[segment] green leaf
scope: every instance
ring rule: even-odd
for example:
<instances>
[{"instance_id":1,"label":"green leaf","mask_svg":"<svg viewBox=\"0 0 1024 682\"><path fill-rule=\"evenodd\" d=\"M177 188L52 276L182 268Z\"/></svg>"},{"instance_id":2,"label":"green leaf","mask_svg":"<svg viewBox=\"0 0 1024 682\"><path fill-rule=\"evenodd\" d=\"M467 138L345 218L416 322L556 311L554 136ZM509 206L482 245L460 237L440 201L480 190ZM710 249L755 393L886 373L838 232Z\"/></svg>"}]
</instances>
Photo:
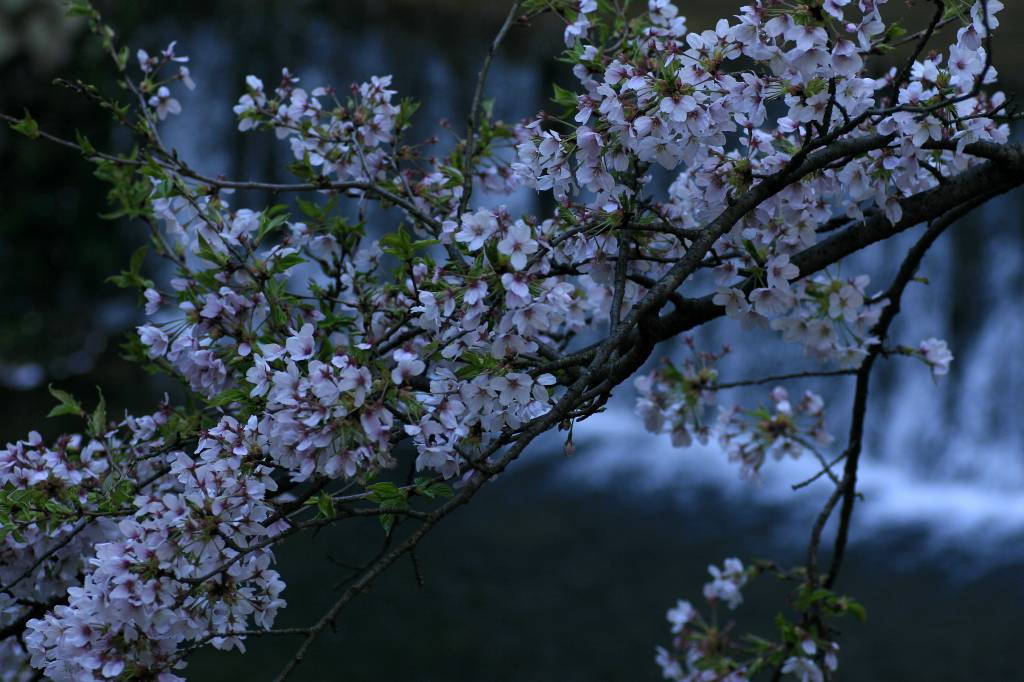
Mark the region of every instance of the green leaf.
<instances>
[{"instance_id":1,"label":"green leaf","mask_svg":"<svg viewBox=\"0 0 1024 682\"><path fill-rule=\"evenodd\" d=\"M256 240L261 241L265 238L267 234L279 227L287 221L287 206L279 204L269 209L260 216L260 226L257 235Z\"/></svg>"},{"instance_id":2,"label":"green leaf","mask_svg":"<svg viewBox=\"0 0 1024 682\"><path fill-rule=\"evenodd\" d=\"M750 239L746 239L742 241L744 248L754 261L760 265L764 265L764 258Z\"/></svg>"},{"instance_id":3,"label":"green leaf","mask_svg":"<svg viewBox=\"0 0 1024 682\"><path fill-rule=\"evenodd\" d=\"M552 98L555 103L568 108L575 108L578 102L578 98L577 94L567 89L563 88L558 85L553 83L552 85L554 93L553 98Z\"/></svg>"},{"instance_id":4,"label":"green leaf","mask_svg":"<svg viewBox=\"0 0 1024 682\"><path fill-rule=\"evenodd\" d=\"M71 17L85 16L92 18L98 18L98 13L87 0L71 0L67 3L66 16Z\"/></svg>"},{"instance_id":5,"label":"green leaf","mask_svg":"<svg viewBox=\"0 0 1024 682\"><path fill-rule=\"evenodd\" d=\"M132 274L137 276L140 274L143 263L149 247L148 245L143 245L134 251L130 259L129 270Z\"/></svg>"},{"instance_id":6,"label":"green leaf","mask_svg":"<svg viewBox=\"0 0 1024 682\"><path fill-rule=\"evenodd\" d=\"M96 155L96 151L94 147L85 135L76 130L76 140L81 149L84 156L89 157Z\"/></svg>"},{"instance_id":7,"label":"green leaf","mask_svg":"<svg viewBox=\"0 0 1024 682\"><path fill-rule=\"evenodd\" d=\"M469 379L484 373L489 373L497 369L499 362L489 354L480 354L472 352L466 352L459 358L466 364L455 372L459 378L465 379Z\"/></svg>"},{"instance_id":8,"label":"green leaf","mask_svg":"<svg viewBox=\"0 0 1024 682\"><path fill-rule=\"evenodd\" d=\"M278 258L274 260L273 264L272 273L277 274L282 273L291 268L306 262L306 260L298 253L291 253Z\"/></svg>"},{"instance_id":9,"label":"green leaf","mask_svg":"<svg viewBox=\"0 0 1024 682\"><path fill-rule=\"evenodd\" d=\"M418 102L410 98L405 98L400 102L399 113L395 121L395 127L399 130L403 130L410 122L413 116L420 106Z\"/></svg>"},{"instance_id":10,"label":"green leaf","mask_svg":"<svg viewBox=\"0 0 1024 682\"><path fill-rule=\"evenodd\" d=\"M40 133L38 124L31 116L27 110L25 110L25 117L16 123L11 123L10 126L13 130L26 136L32 139L38 138Z\"/></svg>"},{"instance_id":11,"label":"green leaf","mask_svg":"<svg viewBox=\"0 0 1024 682\"><path fill-rule=\"evenodd\" d=\"M331 518L336 515L333 498L326 492L321 492L316 496L309 499L304 502L304 506L316 506L318 517Z\"/></svg>"},{"instance_id":12,"label":"green leaf","mask_svg":"<svg viewBox=\"0 0 1024 682\"><path fill-rule=\"evenodd\" d=\"M322 176L315 170L308 160L304 159L303 161L297 161L288 165L287 169L298 178L306 182L313 183L320 181Z\"/></svg>"},{"instance_id":13,"label":"green leaf","mask_svg":"<svg viewBox=\"0 0 1024 682\"><path fill-rule=\"evenodd\" d=\"M827 599L834 594L830 591L823 588L811 589L805 588L801 590L799 597L794 604L797 609L802 611L806 610L811 606L816 603Z\"/></svg>"},{"instance_id":14,"label":"green leaf","mask_svg":"<svg viewBox=\"0 0 1024 682\"><path fill-rule=\"evenodd\" d=\"M107 506L108 511L120 510L123 505L133 499L136 492L135 487L129 479L110 476L104 482L105 491L108 495Z\"/></svg>"},{"instance_id":15,"label":"green leaf","mask_svg":"<svg viewBox=\"0 0 1024 682\"><path fill-rule=\"evenodd\" d=\"M431 246L436 245L442 243L437 239L421 239L423 240L418 240L413 243L413 247L416 249L425 249Z\"/></svg>"},{"instance_id":16,"label":"green leaf","mask_svg":"<svg viewBox=\"0 0 1024 682\"><path fill-rule=\"evenodd\" d=\"M319 205L312 201L305 200L297 197L295 200L301 212L311 219L318 219L323 217L324 211Z\"/></svg>"},{"instance_id":17,"label":"green leaf","mask_svg":"<svg viewBox=\"0 0 1024 682\"><path fill-rule=\"evenodd\" d=\"M403 260L411 260L415 254L416 244L412 239L409 233L405 231L401 226L396 231L384 235L380 240L379 244L383 252Z\"/></svg>"},{"instance_id":18,"label":"green leaf","mask_svg":"<svg viewBox=\"0 0 1024 682\"><path fill-rule=\"evenodd\" d=\"M249 396L243 389L233 388L225 391L210 399L207 404L216 407L221 407L238 402L244 402Z\"/></svg>"},{"instance_id":19,"label":"green leaf","mask_svg":"<svg viewBox=\"0 0 1024 682\"><path fill-rule=\"evenodd\" d=\"M99 437L105 432L107 423L106 402L101 389L97 386L97 391L99 395L99 401L97 406L91 416L89 425L92 435Z\"/></svg>"},{"instance_id":20,"label":"green leaf","mask_svg":"<svg viewBox=\"0 0 1024 682\"><path fill-rule=\"evenodd\" d=\"M866 610L862 604L852 600L848 600L846 604L846 610L850 613L862 623L866 622L867 618Z\"/></svg>"},{"instance_id":21,"label":"green leaf","mask_svg":"<svg viewBox=\"0 0 1024 682\"><path fill-rule=\"evenodd\" d=\"M453 494L453 490L447 483L441 482L432 482L426 478L418 478L415 483L417 493L430 499L441 498L450 498Z\"/></svg>"},{"instance_id":22,"label":"green leaf","mask_svg":"<svg viewBox=\"0 0 1024 682\"><path fill-rule=\"evenodd\" d=\"M117 54L115 60L119 71L125 71L129 61L129 49L126 44Z\"/></svg>"},{"instance_id":23,"label":"green leaf","mask_svg":"<svg viewBox=\"0 0 1024 682\"><path fill-rule=\"evenodd\" d=\"M382 504L389 501L397 499L405 500L405 492L392 482L385 481L366 486L371 492L369 499Z\"/></svg>"},{"instance_id":24,"label":"green leaf","mask_svg":"<svg viewBox=\"0 0 1024 682\"><path fill-rule=\"evenodd\" d=\"M113 284L119 288L132 288L134 285L132 279L124 275L113 275L115 276L110 276L104 281Z\"/></svg>"},{"instance_id":25,"label":"green leaf","mask_svg":"<svg viewBox=\"0 0 1024 682\"><path fill-rule=\"evenodd\" d=\"M80 403L69 393L59 389L55 389L51 384L48 388L49 392L58 400L60 404L56 406L48 413L47 417L53 417L67 414L71 414L84 417L85 412Z\"/></svg>"},{"instance_id":26,"label":"green leaf","mask_svg":"<svg viewBox=\"0 0 1024 682\"><path fill-rule=\"evenodd\" d=\"M124 270L118 275L108 277L106 281L114 284L120 288L148 288L152 286L152 282L146 279L141 276L141 271L144 261L149 249L149 245L143 245L134 251L129 262L129 270Z\"/></svg>"}]
</instances>

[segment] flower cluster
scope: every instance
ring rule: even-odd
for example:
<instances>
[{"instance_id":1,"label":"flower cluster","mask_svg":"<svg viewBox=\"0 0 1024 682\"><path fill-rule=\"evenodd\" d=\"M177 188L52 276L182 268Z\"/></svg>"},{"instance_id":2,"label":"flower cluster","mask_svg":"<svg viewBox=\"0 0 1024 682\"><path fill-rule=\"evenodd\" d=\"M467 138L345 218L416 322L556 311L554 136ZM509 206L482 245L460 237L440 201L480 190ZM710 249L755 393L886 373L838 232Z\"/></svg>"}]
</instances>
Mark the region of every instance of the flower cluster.
<instances>
[{"instance_id":1,"label":"flower cluster","mask_svg":"<svg viewBox=\"0 0 1024 682\"><path fill-rule=\"evenodd\" d=\"M664 679L691 682L744 682L749 679L747 666L730 659L727 654L730 644L727 631L718 629L712 622L706 621L690 601L680 600L666 614L674 638L671 650L658 646L656 650L656 661L662 671ZM704 585L704 596L713 611L719 602L724 602L730 610L735 610L743 600L741 590L747 583L750 573L737 558L730 558L725 560L722 568L712 565L707 568L714 579Z\"/></svg>"},{"instance_id":2,"label":"flower cluster","mask_svg":"<svg viewBox=\"0 0 1024 682\"><path fill-rule=\"evenodd\" d=\"M270 549L250 547L282 528L283 521L274 522L264 494L276 487L267 468L257 463L253 453L260 453L254 419L244 425L227 416L202 436L194 457L178 452L168 453L169 472L146 490L139 490L131 502L134 512L122 519L104 541L95 543L94 555L87 560L82 586L68 588L68 601L42 618L28 621L25 639L33 665L55 680L157 677L164 682L181 678L168 671L180 666L177 647L185 641L210 643L217 648L242 647L237 635L252 626L268 628L284 602L279 596L285 586L271 566Z\"/></svg>"},{"instance_id":3,"label":"flower cluster","mask_svg":"<svg viewBox=\"0 0 1024 682\"><path fill-rule=\"evenodd\" d=\"M172 41L160 54L151 56L143 49L138 50L137 57L140 69L145 77L142 83L143 90L152 93L147 101L153 112L159 120L164 120L169 114L174 115L180 114L182 110L180 102L172 96L169 85L180 80L190 91L196 87L191 77L189 68L183 65L189 63L189 57L176 55L175 51L176 41ZM175 75L159 80L158 76L163 67L181 63Z\"/></svg>"},{"instance_id":4,"label":"flower cluster","mask_svg":"<svg viewBox=\"0 0 1024 682\"><path fill-rule=\"evenodd\" d=\"M806 391L798 402L791 401L787 390L777 386L770 394L773 405L772 409L760 408L748 411L736 406L721 410L719 418L719 441L731 461L739 462L743 475L755 477L769 456L779 460L787 456L797 458L809 452L817 455L819 447L832 443L832 437L825 428L824 413L824 402L821 397L810 391Z\"/></svg>"},{"instance_id":5,"label":"flower cluster","mask_svg":"<svg viewBox=\"0 0 1024 682\"><path fill-rule=\"evenodd\" d=\"M689 229L706 225L724 212L732 198L788 171L806 156L803 141L816 134L864 147L863 151L792 183L745 215L714 244L719 285L713 300L746 326L767 324L818 357L856 367L873 341L868 332L884 302L865 302L866 276L805 281L792 256L818 243L819 235L844 221L858 221L877 214L896 224L902 219L901 199L937 187L939 177L966 168L975 158L961 153L973 141L1006 142L1009 128L995 117L1006 104L1002 94L987 95L979 88L997 76L987 57L984 40L998 24L999 2L987 2L987 15L976 2L944 65L942 53L913 63L909 73L876 78L866 76L869 57L888 39L880 1L813 4L784 10L762 0L742 8L735 21L720 20L713 31L689 32L671 2L650 1L648 20L631 38L630 50L612 51L588 32L592 8L583 2L566 33L582 92L562 99L577 126L550 126L543 117L522 128L517 171L528 185L564 200L579 194L591 211L629 210L643 186L628 179L654 163L670 170L683 167L655 217ZM632 242L638 253L629 268L647 279L656 280L687 252L687 238L679 232L649 226ZM786 115L774 119L767 114L771 100L784 101ZM627 291L627 302L643 292L637 287ZM584 208L577 222L588 222Z\"/></svg>"},{"instance_id":6,"label":"flower cluster","mask_svg":"<svg viewBox=\"0 0 1024 682\"><path fill-rule=\"evenodd\" d=\"M376 77L352 88L352 99L345 106L338 100L336 90L328 87L318 87L309 92L297 85L300 80L287 69L283 69L279 86L270 93L266 92L262 80L252 74L246 78L247 90L233 110L239 117L238 130L272 128L278 138L288 140L296 160L335 176L339 181L382 177L389 169L390 160L384 148L394 140L400 108L390 101L396 91L389 89L391 76ZM326 106L321 98L330 100Z\"/></svg>"},{"instance_id":7,"label":"flower cluster","mask_svg":"<svg viewBox=\"0 0 1024 682\"><path fill-rule=\"evenodd\" d=\"M89 566L88 560L95 548L119 536L114 518L139 481L158 479L165 445L163 431L176 415L166 404L156 413L138 418L129 416L118 422L107 422L102 406L91 418L91 436L67 435L47 444L37 432L0 450L0 603L0 624L6 627L29 620L34 613L62 602L68 589ZM3 649L2 669L15 673L28 659L22 643L11 642ZM65 397L68 411L81 409Z\"/></svg>"},{"instance_id":8,"label":"flower cluster","mask_svg":"<svg viewBox=\"0 0 1024 682\"><path fill-rule=\"evenodd\" d=\"M714 616L706 618L689 601L679 600L666 614L673 640L669 648L657 646L655 659L665 679L683 682L745 682L763 672L775 669L776 675L790 675L801 682L824 682L826 673L837 671L839 646L814 628L793 624L780 615L775 621L781 631L781 643L774 643L759 636L736 635L733 622L721 623L716 605L724 602L732 612L743 602L741 590L753 576L762 573L763 566L746 567L736 558L725 559L722 567L708 566L713 580L704 585L704 596ZM826 612L840 614L850 609L851 603L846 598L836 597L827 591L809 592L805 590L794 599L797 604L809 607L814 605Z\"/></svg>"},{"instance_id":9,"label":"flower cluster","mask_svg":"<svg viewBox=\"0 0 1024 682\"><path fill-rule=\"evenodd\" d=\"M826 678L823 668L831 673L838 669L838 644L834 642L829 643L822 657L823 666L819 665L814 659L818 652L818 647L812 639L807 639L801 642L799 654L791 656L784 661L781 671L792 675L801 682L825 682Z\"/></svg>"},{"instance_id":10,"label":"flower cluster","mask_svg":"<svg viewBox=\"0 0 1024 682\"><path fill-rule=\"evenodd\" d=\"M697 352L693 337L684 337L684 343L692 354L678 368L668 360L662 370L638 377L633 381L638 394L635 411L642 418L645 428L652 433L670 432L673 447L686 447L692 444L694 437L702 444L706 444L711 436L713 424L706 416L707 408L714 405L717 399L717 371L713 365L731 350L727 347L719 353Z\"/></svg>"},{"instance_id":11,"label":"flower cluster","mask_svg":"<svg viewBox=\"0 0 1024 682\"><path fill-rule=\"evenodd\" d=\"M739 463L744 476L755 478L769 455L778 461L787 456L795 458L810 452L822 459L819 449L830 444L833 440L825 425L825 404L820 396L807 390L798 401L791 400L788 391L779 385L770 392L772 408L746 409L738 405L719 407L717 422L706 414L716 402L720 388L714 364L728 349L721 354L699 353L694 350L693 340L687 337L686 342L694 357L685 361L680 368L668 361L662 369L638 377L633 381L637 390L636 413L642 418L645 428L653 434L669 433L674 447L689 447L695 437L704 445L714 435L730 460Z\"/></svg>"},{"instance_id":12,"label":"flower cluster","mask_svg":"<svg viewBox=\"0 0 1024 682\"><path fill-rule=\"evenodd\" d=\"M886 304L885 300L870 302L866 290L870 278L865 275L844 279L818 276L790 284L797 274L796 268L785 255L770 259L765 266L765 286L752 289L748 300L738 288L719 289L712 300L726 308L727 314L739 320L746 326L767 325L783 334L784 341L801 344L810 356L824 360L834 360L844 367L858 367L871 346L879 342L870 333Z\"/></svg>"}]
</instances>

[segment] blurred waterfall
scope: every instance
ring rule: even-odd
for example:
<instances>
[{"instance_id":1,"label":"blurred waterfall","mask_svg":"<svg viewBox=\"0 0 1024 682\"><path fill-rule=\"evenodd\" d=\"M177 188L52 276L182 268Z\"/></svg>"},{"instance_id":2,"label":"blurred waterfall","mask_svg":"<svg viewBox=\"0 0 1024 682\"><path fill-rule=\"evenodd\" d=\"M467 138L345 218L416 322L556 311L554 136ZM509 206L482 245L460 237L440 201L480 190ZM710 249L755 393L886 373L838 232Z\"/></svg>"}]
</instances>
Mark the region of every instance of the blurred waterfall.
<instances>
[{"instance_id":1,"label":"blurred waterfall","mask_svg":"<svg viewBox=\"0 0 1024 682\"><path fill-rule=\"evenodd\" d=\"M1008 549L997 541L1024 535L1024 342L1024 228L1020 192L1001 197L961 221L932 250L919 273L929 282L910 286L890 341L913 346L930 335L949 340L955 359L949 375L936 382L921 362L900 356L876 364L859 484L865 500L858 508L858 522L872 528L883 526L919 527L943 550L953 545L1006 561ZM685 504L707 485L726 492L736 505L819 505L832 486L824 478L805 491L793 492L790 486L817 471L814 460L766 462L761 482L742 482L737 469L714 444L682 450L671 447L668 437L647 435L632 413L632 390L621 390L610 411L576 428L580 464L567 467L564 476L602 486L630 481L649 491L671 491ZM814 367L767 332L744 332L727 320L719 320L697 333L698 347L713 351L727 341L737 349L719 365L724 382ZM872 273L872 292L886 288L902 256L922 227L891 242L873 246L851 260L844 271ZM786 384L793 390L809 388L825 396L837 453L845 442L853 379L806 379ZM765 405L770 385L721 394L721 404Z\"/></svg>"}]
</instances>

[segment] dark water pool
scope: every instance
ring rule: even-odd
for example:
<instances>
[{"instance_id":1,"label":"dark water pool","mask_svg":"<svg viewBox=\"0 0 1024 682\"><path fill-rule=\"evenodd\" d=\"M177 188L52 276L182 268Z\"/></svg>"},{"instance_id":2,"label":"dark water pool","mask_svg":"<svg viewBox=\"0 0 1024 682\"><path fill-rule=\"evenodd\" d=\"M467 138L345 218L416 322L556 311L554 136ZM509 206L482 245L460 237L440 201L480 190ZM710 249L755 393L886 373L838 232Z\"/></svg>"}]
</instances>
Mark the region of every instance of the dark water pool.
<instances>
[{"instance_id":1,"label":"dark water pool","mask_svg":"<svg viewBox=\"0 0 1024 682\"><path fill-rule=\"evenodd\" d=\"M412 562L405 559L339 618L335 632L325 634L296 674L296 680L536 681L657 680L660 676L652 657L654 645L668 641L664 610L679 597L698 599L707 564L732 555L800 562L803 547L779 539L778 523L794 523L794 511L751 505L707 491L697 493L686 507L666 503L664 497L638 501L635 494L585 488L572 489L551 482L551 467L576 465L561 461L523 465L481 493L472 505L447 518L424 542L417 556L424 585L419 588ZM865 625L852 620L842 624L840 680L886 681L1022 680L1017 625L1024 591L1018 564L966 573L959 569L969 557L925 550L925 538L912 527L874 539L861 535L850 552L838 589L862 601L869 615ZM300 625L327 607L346 573L326 557L352 562L366 557L381 529L368 525L358 531L336 529L279 556L289 587L285 594L291 605L277 625ZM269 679L287 660L297 641L275 639L252 642L249 654L203 654L190 665L190 679L214 681L237 675L245 679ZM762 631L784 604L784 592L768 577L747 590L747 601L733 614L739 626Z\"/></svg>"}]
</instances>

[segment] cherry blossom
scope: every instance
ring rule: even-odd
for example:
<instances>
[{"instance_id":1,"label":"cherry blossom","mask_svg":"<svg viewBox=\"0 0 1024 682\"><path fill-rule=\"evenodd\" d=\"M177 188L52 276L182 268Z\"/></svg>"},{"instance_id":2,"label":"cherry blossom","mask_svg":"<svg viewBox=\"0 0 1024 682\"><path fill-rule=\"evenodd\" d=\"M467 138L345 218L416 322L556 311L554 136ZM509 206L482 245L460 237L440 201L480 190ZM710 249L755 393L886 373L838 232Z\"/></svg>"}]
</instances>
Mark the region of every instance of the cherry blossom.
<instances>
[{"instance_id":1,"label":"cherry blossom","mask_svg":"<svg viewBox=\"0 0 1024 682\"><path fill-rule=\"evenodd\" d=\"M934 338L930 338L921 342L919 350L924 360L930 367L933 375L936 377L944 375L948 373L950 365L953 359L953 355L949 350L946 342L942 340Z\"/></svg>"}]
</instances>

